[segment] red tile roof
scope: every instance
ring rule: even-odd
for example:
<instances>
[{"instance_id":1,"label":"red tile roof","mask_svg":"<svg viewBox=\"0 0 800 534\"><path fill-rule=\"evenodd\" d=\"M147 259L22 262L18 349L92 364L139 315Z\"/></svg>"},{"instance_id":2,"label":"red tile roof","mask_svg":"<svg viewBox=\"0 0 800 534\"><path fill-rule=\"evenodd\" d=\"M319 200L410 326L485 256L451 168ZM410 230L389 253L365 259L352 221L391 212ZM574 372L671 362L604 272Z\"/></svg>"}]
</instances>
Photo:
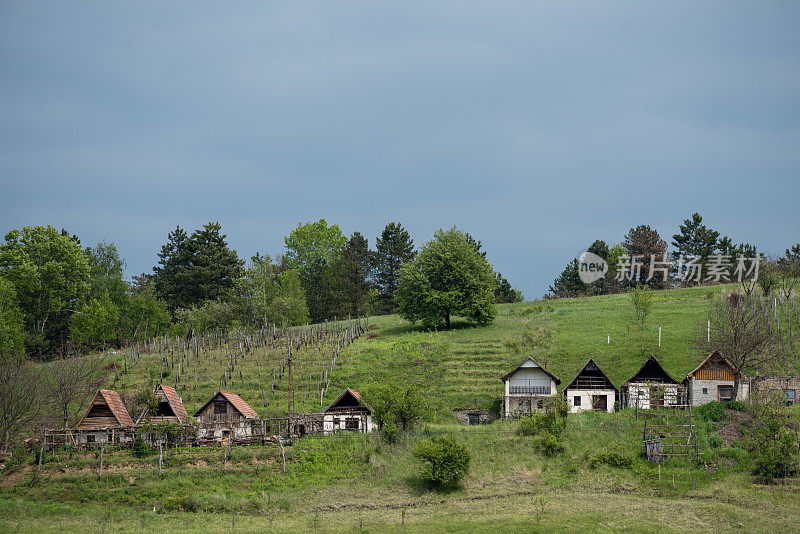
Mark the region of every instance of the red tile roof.
<instances>
[{"instance_id":1,"label":"red tile roof","mask_svg":"<svg viewBox=\"0 0 800 534\"><path fill-rule=\"evenodd\" d=\"M182 402L175 389L175 388L163 384L159 386L163 392L172 409L179 421L179 422L183 424L188 422L189 418L188 414Z\"/></svg>"},{"instance_id":2,"label":"red tile roof","mask_svg":"<svg viewBox=\"0 0 800 534\"><path fill-rule=\"evenodd\" d=\"M219 394L221 394L243 415L248 418L258 418L259 416L244 400L240 398L237 394L225 391L220 390Z\"/></svg>"},{"instance_id":3,"label":"red tile roof","mask_svg":"<svg viewBox=\"0 0 800 534\"><path fill-rule=\"evenodd\" d=\"M116 391L100 389L100 392L113 414L122 427L135 426L118 393Z\"/></svg>"}]
</instances>

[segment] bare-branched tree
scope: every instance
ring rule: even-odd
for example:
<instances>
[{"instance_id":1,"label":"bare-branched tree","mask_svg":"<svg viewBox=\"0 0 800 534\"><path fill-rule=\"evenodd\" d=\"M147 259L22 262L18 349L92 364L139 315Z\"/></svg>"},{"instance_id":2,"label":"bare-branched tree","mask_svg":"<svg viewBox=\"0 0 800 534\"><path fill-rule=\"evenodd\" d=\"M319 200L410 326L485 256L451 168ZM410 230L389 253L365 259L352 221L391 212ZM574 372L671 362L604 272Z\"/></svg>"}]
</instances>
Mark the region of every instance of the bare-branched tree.
<instances>
[{"instance_id":1,"label":"bare-branched tree","mask_svg":"<svg viewBox=\"0 0 800 534\"><path fill-rule=\"evenodd\" d=\"M733 399L736 400L744 372L773 372L783 366L786 353L781 348L781 330L777 328L767 302L756 294L746 292L723 295L713 300L709 305L708 316L710 323L710 333L706 336L706 324L703 324L703 335L695 342L705 355L717 349L734 367L734 376Z\"/></svg>"},{"instance_id":2,"label":"bare-branched tree","mask_svg":"<svg viewBox=\"0 0 800 534\"><path fill-rule=\"evenodd\" d=\"M67 357L53 362L49 367L47 376L48 392L52 402L63 423L64 428L68 427L70 420L83 406L99 384L100 371L96 364L81 358Z\"/></svg>"},{"instance_id":3,"label":"bare-branched tree","mask_svg":"<svg viewBox=\"0 0 800 534\"><path fill-rule=\"evenodd\" d=\"M35 421L40 414L41 400L41 393L39 387L40 378L34 367L17 358L0 358L0 436L2 436L2 451L7 453L11 437L15 434L25 429Z\"/></svg>"}]
</instances>

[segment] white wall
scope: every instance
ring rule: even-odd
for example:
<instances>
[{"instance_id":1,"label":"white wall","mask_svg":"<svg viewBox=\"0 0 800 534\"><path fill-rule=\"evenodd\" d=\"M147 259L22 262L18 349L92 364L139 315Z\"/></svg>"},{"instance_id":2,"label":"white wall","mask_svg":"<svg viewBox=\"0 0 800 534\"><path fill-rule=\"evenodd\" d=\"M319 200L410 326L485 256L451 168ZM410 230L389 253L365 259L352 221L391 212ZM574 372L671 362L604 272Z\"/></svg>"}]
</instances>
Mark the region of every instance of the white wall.
<instances>
[{"instance_id":1,"label":"white wall","mask_svg":"<svg viewBox=\"0 0 800 534\"><path fill-rule=\"evenodd\" d=\"M598 395L605 395L607 402L607 412L613 412L616 399L616 393L613 389L591 390L587 390L567 389L566 396L570 406L570 413L578 413L584 411L592 411L592 406L593 396ZM575 406L575 397L580 397L582 404L578 407Z\"/></svg>"}]
</instances>

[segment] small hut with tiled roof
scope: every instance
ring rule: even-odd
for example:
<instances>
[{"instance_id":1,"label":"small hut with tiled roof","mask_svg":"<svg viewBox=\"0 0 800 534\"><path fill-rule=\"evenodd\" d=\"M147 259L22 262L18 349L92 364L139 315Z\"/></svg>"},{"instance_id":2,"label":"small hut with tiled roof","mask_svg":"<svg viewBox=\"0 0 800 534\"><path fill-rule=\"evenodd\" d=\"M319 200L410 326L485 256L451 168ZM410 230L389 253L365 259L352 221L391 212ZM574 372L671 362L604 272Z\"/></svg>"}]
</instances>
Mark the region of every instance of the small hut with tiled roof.
<instances>
[{"instance_id":1,"label":"small hut with tiled roof","mask_svg":"<svg viewBox=\"0 0 800 534\"><path fill-rule=\"evenodd\" d=\"M170 386L161 384L156 387L154 393L159 402L157 412L151 415L147 409L141 414L136 423L138 425L148 421L155 424L162 423L170 423L184 426L190 424L190 419L181 399L174 388Z\"/></svg>"},{"instance_id":2,"label":"small hut with tiled roof","mask_svg":"<svg viewBox=\"0 0 800 534\"><path fill-rule=\"evenodd\" d=\"M80 444L124 442L132 438L134 424L118 393L110 390L100 389L91 402L86 412L76 427L75 443Z\"/></svg>"},{"instance_id":3,"label":"small hut with tiled roof","mask_svg":"<svg viewBox=\"0 0 800 534\"><path fill-rule=\"evenodd\" d=\"M242 399L237 394L220 390L195 413L198 424L197 437L199 441L246 441L256 435L256 429L260 428L260 419L258 414Z\"/></svg>"}]
</instances>

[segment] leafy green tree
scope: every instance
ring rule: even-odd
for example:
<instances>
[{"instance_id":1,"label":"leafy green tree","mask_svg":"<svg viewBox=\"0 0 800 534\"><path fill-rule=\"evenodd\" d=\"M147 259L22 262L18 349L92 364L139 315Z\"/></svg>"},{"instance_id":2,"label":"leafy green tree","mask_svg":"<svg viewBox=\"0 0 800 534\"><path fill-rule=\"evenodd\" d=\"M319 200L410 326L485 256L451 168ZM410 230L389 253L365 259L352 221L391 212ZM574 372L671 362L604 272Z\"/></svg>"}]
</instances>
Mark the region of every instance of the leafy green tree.
<instances>
[{"instance_id":1,"label":"leafy green tree","mask_svg":"<svg viewBox=\"0 0 800 534\"><path fill-rule=\"evenodd\" d=\"M269 256L256 254L251 260L240 285L240 294L244 303L245 313L245 320L257 324L268 322L278 324L297 325L304 324L308 319L308 309L306 305L305 295L297 269L288 269L281 272L280 267L273 264Z\"/></svg>"},{"instance_id":2,"label":"leafy green tree","mask_svg":"<svg viewBox=\"0 0 800 534\"><path fill-rule=\"evenodd\" d=\"M347 243L347 239L337 225L329 225L324 218L318 221L300 224L284 239L286 250L285 259L289 267L297 269L302 273L310 266L320 260L327 264L333 262L339 255Z\"/></svg>"},{"instance_id":3,"label":"leafy green tree","mask_svg":"<svg viewBox=\"0 0 800 534\"><path fill-rule=\"evenodd\" d=\"M337 225L328 225L324 218L318 221L300 224L284 239L287 252L283 258L289 268L297 269L305 292L310 318L314 323L333 317L335 312L336 302L334 297L332 264L340 255L348 240Z\"/></svg>"},{"instance_id":4,"label":"leafy green tree","mask_svg":"<svg viewBox=\"0 0 800 534\"><path fill-rule=\"evenodd\" d=\"M431 241L425 244L417 258L401 268L396 297L399 303L400 315L412 322L421 321L426 327L433 328L441 327L450 328L451 316L460 316L480 325L488 324L494 319L496 311L493 302L493 293L495 286L494 274L490 265L467 239L465 233L453 227L448 231L438 230Z\"/></svg>"},{"instance_id":5,"label":"leafy green tree","mask_svg":"<svg viewBox=\"0 0 800 534\"><path fill-rule=\"evenodd\" d=\"M137 292L132 293L124 302L119 311L120 329L122 337L129 341L133 341L137 339L145 339L150 336L160 335L166 332L171 322L171 318L167 304L156 297L153 286L149 286Z\"/></svg>"},{"instance_id":6,"label":"leafy green tree","mask_svg":"<svg viewBox=\"0 0 800 534\"><path fill-rule=\"evenodd\" d=\"M16 292L12 283L0 277L0 361L9 358L19 359L24 353L24 339L22 315L17 304Z\"/></svg>"},{"instance_id":7,"label":"leafy green tree","mask_svg":"<svg viewBox=\"0 0 800 534\"><path fill-rule=\"evenodd\" d=\"M403 264L414 260L416 256L413 241L408 233L399 222L392 222L386 225L381 235L376 241L375 264L375 283L378 290L382 304L386 311L392 311L396 307L395 298L395 292L398 287L398 281L400 270Z\"/></svg>"},{"instance_id":8,"label":"leafy green tree","mask_svg":"<svg viewBox=\"0 0 800 534\"><path fill-rule=\"evenodd\" d=\"M72 336L75 341L87 347L100 347L104 350L109 341L116 337L119 320L118 308L109 297L108 293L104 293L99 299L92 299L72 316Z\"/></svg>"},{"instance_id":9,"label":"leafy green tree","mask_svg":"<svg viewBox=\"0 0 800 534\"><path fill-rule=\"evenodd\" d=\"M99 299L106 293L113 303L118 306L122 305L127 295L128 285L124 280L125 261L121 257L115 244L102 241L94 247L88 247L84 249L90 268L89 283L90 287L88 297L90 299Z\"/></svg>"},{"instance_id":10,"label":"leafy green tree","mask_svg":"<svg viewBox=\"0 0 800 534\"><path fill-rule=\"evenodd\" d=\"M89 264L79 245L69 237L63 235L51 226L36 226L12 230L6 234L4 243L0 247L0 275L13 284L17 294L17 301L23 316L27 351L40 358L44 353L52 353L69 338L70 317L83 302L89 289Z\"/></svg>"},{"instance_id":11,"label":"leafy green tree","mask_svg":"<svg viewBox=\"0 0 800 534\"><path fill-rule=\"evenodd\" d=\"M334 286L339 304L340 314L345 315L359 316L363 313L372 288L369 278L372 270L373 256L366 238L358 232L354 232L343 249L339 258L335 260L333 268L334 276Z\"/></svg>"}]
</instances>

